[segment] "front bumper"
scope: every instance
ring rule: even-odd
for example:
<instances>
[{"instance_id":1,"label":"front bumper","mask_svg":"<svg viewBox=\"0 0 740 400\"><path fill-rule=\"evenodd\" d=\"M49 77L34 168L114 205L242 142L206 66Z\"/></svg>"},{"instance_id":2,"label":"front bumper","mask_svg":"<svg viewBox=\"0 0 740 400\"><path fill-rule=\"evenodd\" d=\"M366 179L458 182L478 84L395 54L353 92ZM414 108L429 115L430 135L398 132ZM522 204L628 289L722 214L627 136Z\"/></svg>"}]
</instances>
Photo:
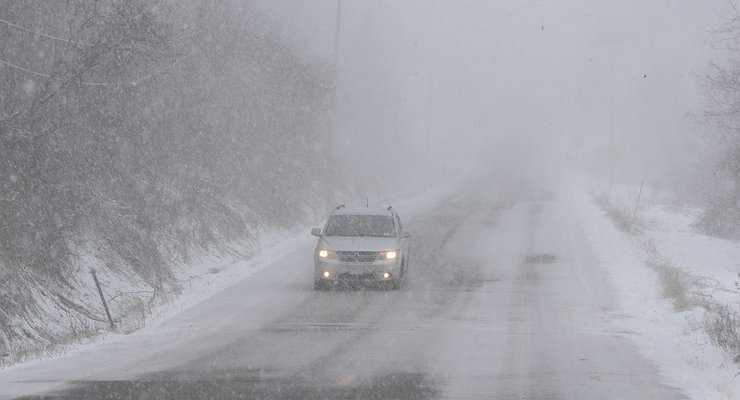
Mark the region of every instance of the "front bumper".
<instances>
[{"instance_id":1,"label":"front bumper","mask_svg":"<svg viewBox=\"0 0 740 400\"><path fill-rule=\"evenodd\" d=\"M381 282L396 279L400 276L401 268L401 262L399 259L391 260L377 260L371 263L359 263L343 262L337 259L322 259L315 257L315 281L377 281Z\"/></svg>"}]
</instances>

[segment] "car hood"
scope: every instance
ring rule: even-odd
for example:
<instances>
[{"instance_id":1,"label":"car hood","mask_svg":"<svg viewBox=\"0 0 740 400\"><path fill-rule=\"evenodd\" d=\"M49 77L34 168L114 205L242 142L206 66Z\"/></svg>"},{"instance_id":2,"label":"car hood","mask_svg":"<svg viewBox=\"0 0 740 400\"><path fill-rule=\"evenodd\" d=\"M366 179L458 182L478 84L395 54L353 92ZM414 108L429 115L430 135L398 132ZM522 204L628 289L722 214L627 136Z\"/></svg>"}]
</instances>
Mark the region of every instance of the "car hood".
<instances>
[{"instance_id":1,"label":"car hood","mask_svg":"<svg viewBox=\"0 0 740 400\"><path fill-rule=\"evenodd\" d=\"M383 251L398 248L398 238L366 237L324 237L321 239L332 251Z\"/></svg>"}]
</instances>

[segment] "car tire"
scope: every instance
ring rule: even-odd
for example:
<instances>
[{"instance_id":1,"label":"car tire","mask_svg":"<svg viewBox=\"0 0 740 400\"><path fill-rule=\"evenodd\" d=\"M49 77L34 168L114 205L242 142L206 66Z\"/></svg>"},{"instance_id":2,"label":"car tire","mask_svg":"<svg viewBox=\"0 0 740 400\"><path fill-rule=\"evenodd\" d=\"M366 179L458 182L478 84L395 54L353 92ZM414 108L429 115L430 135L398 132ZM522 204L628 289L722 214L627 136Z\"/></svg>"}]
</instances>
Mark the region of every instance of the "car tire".
<instances>
[{"instance_id":1,"label":"car tire","mask_svg":"<svg viewBox=\"0 0 740 400\"><path fill-rule=\"evenodd\" d=\"M405 285L408 281L408 260L404 258L402 262L400 273L400 275L398 279L398 283L399 287Z\"/></svg>"}]
</instances>

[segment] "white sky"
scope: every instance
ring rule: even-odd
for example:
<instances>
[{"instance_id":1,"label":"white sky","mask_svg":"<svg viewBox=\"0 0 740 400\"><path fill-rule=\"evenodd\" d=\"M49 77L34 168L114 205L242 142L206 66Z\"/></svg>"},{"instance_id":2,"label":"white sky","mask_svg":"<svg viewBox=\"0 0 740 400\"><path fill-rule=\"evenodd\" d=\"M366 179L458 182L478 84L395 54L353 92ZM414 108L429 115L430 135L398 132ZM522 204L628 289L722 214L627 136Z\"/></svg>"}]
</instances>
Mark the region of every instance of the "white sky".
<instances>
[{"instance_id":1,"label":"white sky","mask_svg":"<svg viewBox=\"0 0 740 400\"><path fill-rule=\"evenodd\" d=\"M339 63L341 92L338 144L354 165L381 173L396 165L398 156L413 160L406 170L422 169L428 173L428 162L443 169L472 168L508 161L525 160L530 169L535 160L566 152L570 157L593 163L599 148L613 144L618 150L617 173L627 179L652 179L680 161L701 130L692 116L701 114L703 100L698 77L704 74L710 61L723 55L710 47L711 30L718 28L727 9L727 0L628 0L610 1L574 0L545 1L427 0L343 0ZM286 37L305 50L307 57L330 60L333 51L336 0L259 0L258 4L284 26ZM381 153L394 155L391 159L374 156Z\"/></svg>"}]
</instances>

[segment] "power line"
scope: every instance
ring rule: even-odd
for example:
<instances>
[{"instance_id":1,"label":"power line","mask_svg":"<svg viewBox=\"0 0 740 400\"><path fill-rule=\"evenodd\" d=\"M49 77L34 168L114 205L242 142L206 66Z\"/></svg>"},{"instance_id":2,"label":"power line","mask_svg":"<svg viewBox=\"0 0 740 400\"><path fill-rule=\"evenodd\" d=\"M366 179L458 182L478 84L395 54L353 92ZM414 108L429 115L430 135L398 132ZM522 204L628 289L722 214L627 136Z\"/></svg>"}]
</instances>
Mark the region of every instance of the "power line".
<instances>
[{"instance_id":1,"label":"power line","mask_svg":"<svg viewBox=\"0 0 740 400\"><path fill-rule=\"evenodd\" d=\"M43 33L34 31L28 28L26 28L6 20L0 18L0 22L14 28L33 35L44 37L50 39L72 44L79 44L79 42Z\"/></svg>"},{"instance_id":2,"label":"power line","mask_svg":"<svg viewBox=\"0 0 740 400\"><path fill-rule=\"evenodd\" d=\"M34 71L17 65L0 59L0 64L2 64L21 71L37 76L43 77L47 79L51 77L49 75Z\"/></svg>"},{"instance_id":3,"label":"power line","mask_svg":"<svg viewBox=\"0 0 740 400\"><path fill-rule=\"evenodd\" d=\"M93 86L119 86L130 85L134 86L139 84L142 82L167 71L186 59L192 56L193 52L176 60L171 64L161 69L152 72L146 75L137 78L128 82L81 82L82 85ZM35 71L12 63L4 60L0 59L0 64L2 64L35 76L51 79L50 75Z\"/></svg>"}]
</instances>

